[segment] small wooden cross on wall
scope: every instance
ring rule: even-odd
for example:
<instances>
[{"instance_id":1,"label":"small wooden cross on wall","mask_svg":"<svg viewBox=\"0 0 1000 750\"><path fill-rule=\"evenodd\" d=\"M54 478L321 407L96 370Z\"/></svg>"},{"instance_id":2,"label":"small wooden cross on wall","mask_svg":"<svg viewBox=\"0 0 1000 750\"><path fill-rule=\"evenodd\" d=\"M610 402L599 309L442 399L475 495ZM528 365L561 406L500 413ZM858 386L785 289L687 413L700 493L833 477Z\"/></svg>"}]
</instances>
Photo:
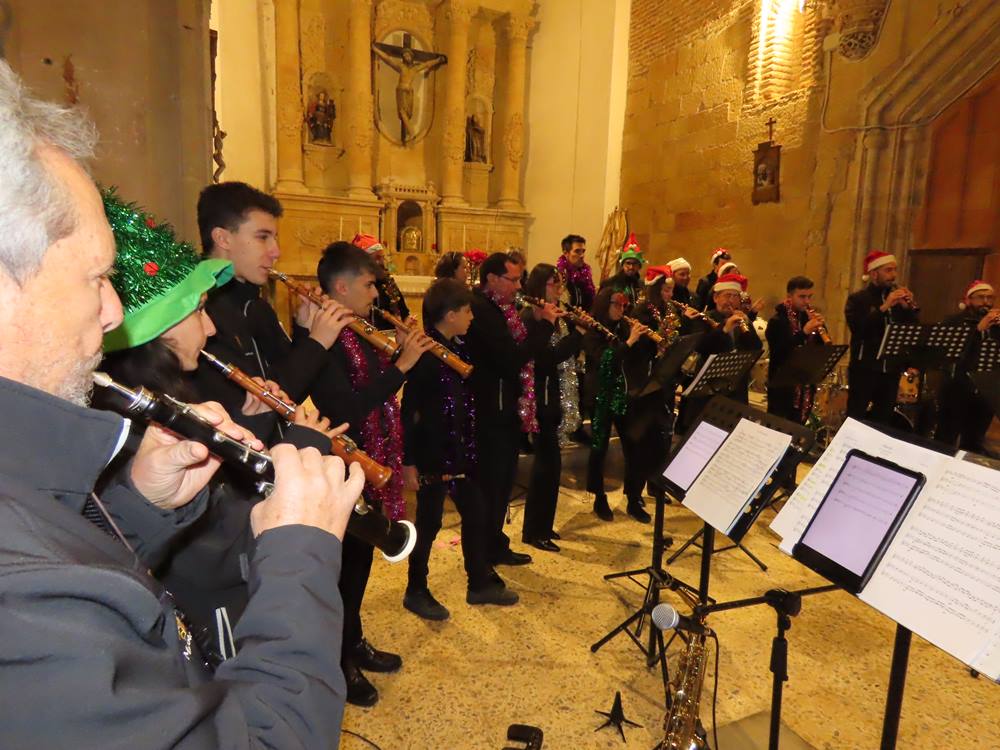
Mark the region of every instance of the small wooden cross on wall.
<instances>
[{"instance_id":1,"label":"small wooden cross on wall","mask_svg":"<svg viewBox=\"0 0 1000 750\"><path fill-rule=\"evenodd\" d=\"M773 138L774 127L776 124L776 120L772 117L764 124L768 126L769 136L769 142L773 143L774 139Z\"/></svg>"}]
</instances>

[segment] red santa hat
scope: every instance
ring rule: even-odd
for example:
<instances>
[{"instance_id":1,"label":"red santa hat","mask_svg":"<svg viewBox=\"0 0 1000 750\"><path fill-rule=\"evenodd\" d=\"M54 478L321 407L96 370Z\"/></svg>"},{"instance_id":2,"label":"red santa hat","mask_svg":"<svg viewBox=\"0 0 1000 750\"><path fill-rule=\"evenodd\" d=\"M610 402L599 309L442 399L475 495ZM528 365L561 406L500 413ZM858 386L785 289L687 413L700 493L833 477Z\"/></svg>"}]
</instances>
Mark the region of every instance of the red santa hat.
<instances>
[{"instance_id":1,"label":"red santa hat","mask_svg":"<svg viewBox=\"0 0 1000 750\"><path fill-rule=\"evenodd\" d=\"M359 233L352 239L352 244L363 250L370 255L383 251L384 247L375 236Z\"/></svg>"},{"instance_id":2,"label":"red santa hat","mask_svg":"<svg viewBox=\"0 0 1000 750\"><path fill-rule=\"evenodd\" d=\"M671 269L673 273L685 269L690 271L692 268L691 264L683 257L678 257L668 262L668 265Z\"/></svg>"},{"instance_id":3,"label":"red santa hat","mask_svg":"<svg viewBox=\"0 0 1000 750\"><path fill-rule=\"evenodd\" d=\"M963 300L959 305L959 309L966 309L968 301L972 294L983 292L990 294L994 294L994 286L983 280L975 280L969 284L965 291Z\"/></svg>"},{"instance_id":4,"label":"red santa hat","mask_svg":"<svg viewBox=\"0 0 1000 750\"><path fill-rule=\"evenodd\" d=\"M713 293L724 291L746 292L748 287L748 278L740 274L731 273L720 276L712 288Z\"/></svg>"},{"instance_id":5,"label":"red santa hat","mask_svg":"<svg viewBox=\"0 0 1000 750\"><path fill-rule=\"evenodd\" d=\"M876 250L873 250L866 255L864 261L864 270L863 281L868 281L872 271L885 265L898 263L895 256L891 254Z\"/></svg>"},{"instance_id":6,"label":"red santa hat","mask_svg":"<svg viewBox=\"0 0 1000 750\"><path fill-rule=\"evenodd\" d=\"M736 263L731 261L726 261L719 266L718 271L718 276L722 276L727 274L731 272L735 273L738 267Z\"/></svg>"},{"instance_id":7,"label":"red santa hat","mask_svg":"<svg viewBox=\"0 0 1000 750\"><path fill-rule=\"evenodd\" d=\"M658 266L652 266L646 269L645 282L645 286L651 286L661 279L665 279L665 283L673 283L672 272L671 266L669 264Z\"/></svg>"},{"instance_id":8,"label":"red santa hat","mask_svg":"<svg viewBox=\"0 0 1000 750\"><path fill-rule=\"evenodd\" d=\"M729 251L725 248L719 247L714 250L711 256L711 263L714 265L719 258L723 256L730 257Z\"/></svg>"}]
</instances>

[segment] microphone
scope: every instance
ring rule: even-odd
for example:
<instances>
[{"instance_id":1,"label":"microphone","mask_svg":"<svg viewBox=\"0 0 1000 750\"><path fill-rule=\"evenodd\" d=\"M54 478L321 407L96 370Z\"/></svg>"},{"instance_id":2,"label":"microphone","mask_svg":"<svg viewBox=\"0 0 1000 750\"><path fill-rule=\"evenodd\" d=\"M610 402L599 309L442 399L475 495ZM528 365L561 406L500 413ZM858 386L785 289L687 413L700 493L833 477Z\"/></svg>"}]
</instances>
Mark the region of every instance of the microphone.
<instances>
[{"instance_id":1,"label":"microphone","mask_svg":"<svg viewBox=\"0 0 1000 750\"><path fill-rule=\"evenodd\" d=\"M712 631L705 624L691 617L682 615L672 606L666 603L660 603L655 606L650 614L653 622L661 631L672 630L680 630L698 635L707 635Z\"/></svg>"}]
</instances>

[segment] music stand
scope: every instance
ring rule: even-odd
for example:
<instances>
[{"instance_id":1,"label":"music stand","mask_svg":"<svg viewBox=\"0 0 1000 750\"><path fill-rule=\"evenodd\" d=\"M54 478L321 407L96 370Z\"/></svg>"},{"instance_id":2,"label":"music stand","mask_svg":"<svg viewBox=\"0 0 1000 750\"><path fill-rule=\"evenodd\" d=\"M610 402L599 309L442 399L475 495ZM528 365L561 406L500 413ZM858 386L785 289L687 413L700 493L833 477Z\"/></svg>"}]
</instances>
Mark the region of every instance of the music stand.
<instances>
[{"instance_id":1,"label":"music stand","mask_svg":"<svg viewBox=\"0 0 1000 750\"><path fill-rule=\"evenodd\" d=\"M952 325L890 324L886 328L878 354L878 359L892 358L904 356L914 360L913 365L923 369L942 369L948 364L954 364L960 359L966 350L971 332L970 327L963 325Z\"/></svg>"},{"instance_id":2,"label":"music stand","mask_svg":"<svg viewBox=\"0 0 1000 750\"><path fill-rule=\"evenodd\" d=\"M682 395L686 397L708 397L725 394L734 391L742 378L746 375L763 353L762 349L755 350L735 350L719 354L710 354L692 382L684 391Z\"/></svg>"},{"instance_id":3,"label":"music stand","mask_svg":"<svg viewBox=\"0 0 1000 750\"><path fill-rule=\"evenodd\" d=\"M1000 370L1000 341L991 338L987 338L981 343L975 364L974 370L978 372L990 372Z\"/></svg>"},{"instance_id":4,"label":"music stand","mask_svg":"<svg viewBox=\"0 0 1000 750\"><path fill-rule=\"evenodd\" d=\"M669 347L663 355L655 360L650 379L639 394L640 397L654 392L676 381L685 362L705 334L697 333L682 337Z\"/></svg>"},{"instance_id":5,"label":"music stand","mask_svg":"<svg viewBox=\"0 0 1000 750\"><path fill-rule=\"evenodd\" d=\"M995 416L1000 417L1000 370L995 370L991 371L970 373L969 376L972 382L979 394L989 405Z\"/></svg>"},{"instance_id":6,"label":"music stand","mask_svg":"<svg viewBox=\"0 0 1000 750\"><path fill-rule=\"evenodd\" d=\"M876 358L880 360L892 357L898 357L909 353L920 341L924 334L920 323L914 324L890 324L886 326Z\"/></svg>"},{"instance_id":7,"label":"music stand","mask_svg":"<svg viewBox=\"0 0 1000 750\"><path fill-rule=\"evenodd\" d=\"M779 388L798 386L815 386L823 382L850 347L846 345L804 345L795 348L789 357L779 368L774 377L770 379L769 386Z\"/></svg>"}]
</instances>

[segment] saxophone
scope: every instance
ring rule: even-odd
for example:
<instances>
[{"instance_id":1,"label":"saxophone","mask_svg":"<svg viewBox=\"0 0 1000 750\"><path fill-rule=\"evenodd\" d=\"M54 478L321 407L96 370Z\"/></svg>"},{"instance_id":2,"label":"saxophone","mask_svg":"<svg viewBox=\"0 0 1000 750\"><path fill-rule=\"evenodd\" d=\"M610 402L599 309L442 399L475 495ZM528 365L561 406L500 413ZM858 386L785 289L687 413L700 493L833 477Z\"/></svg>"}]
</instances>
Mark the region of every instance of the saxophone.
<instances>
[{"instance_id":1,"label":"saxophone","mask_svg":"<svg viewBox=\"0 0 1000 750\"><path fill-rule=\"evenodd\" d=\"M671 697L670 708L664 723L665 727L665 737L653 750L710 750L706 733L699 718L699 707L707 657L706 636L691 634L685 651L681 657L677 675L671 685Z\"/></svg>"}]
</instances>

